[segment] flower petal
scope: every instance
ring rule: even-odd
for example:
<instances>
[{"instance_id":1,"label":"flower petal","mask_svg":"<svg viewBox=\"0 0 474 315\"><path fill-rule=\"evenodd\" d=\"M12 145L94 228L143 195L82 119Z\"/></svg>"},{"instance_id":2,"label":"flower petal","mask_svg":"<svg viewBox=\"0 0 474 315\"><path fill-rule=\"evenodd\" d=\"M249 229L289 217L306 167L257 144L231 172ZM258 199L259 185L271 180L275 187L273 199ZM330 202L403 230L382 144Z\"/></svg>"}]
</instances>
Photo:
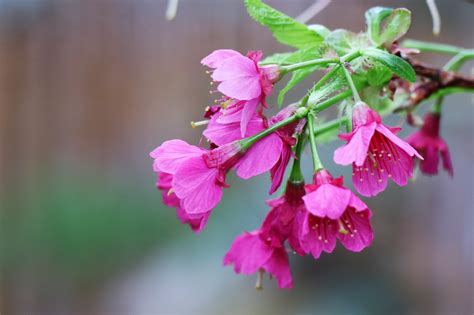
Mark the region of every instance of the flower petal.
<instances>
[{"instance_id":1,"label":"flower petal","mask_svg":"<svg viewBox=\"0 0 474 315\"><path fill-rule=\"evenodd\" d=\"M214 69L219 67L220 66L227 60L232 57L238 56L242 55L238 52L234 50L228 49L220 49L214 51L210 54L201 60L201 64L202 64L209 67Z\"/></svg>"},{"instance_id":2,"label":"flower petal","mask_svg":"<svg viewBox=\"0 0 474 315\"><path fill-rule=\"evenodd\" d=\"M371 212L367 209L366 211L356 213L353 209L349 208L343 217L344 222L350 222L350 227L344 226L349 231L346 234L340 233L336 234L344 247L351 251L358 252L369 246L373 240L374 236L370 223Z\"/></svg>"},{"instance_id":3,"label":"flower petal","mask_svg":"<svg viewBox=\"0 0 474 315\"><path fill-rule=\"evenodd\" d=\"M283 143L279 136L273 133L264 138L253 145L240 160L236 163L235 168L238 176L243 179L247 179L259 175L268 171L279 161L282 151Z\"/></svg>"},{"instance_id":4,"label":"flower petal","mask_svg":"<svg viewBox=\"0 0 474 315\"><path fill-rule=\"evenodd\" d=\"M200 148L189 144L184 141L175 139L176 140L170 140L165 142L160 146L151 152L150 156L155 159L154 163L154 167L157 171L166 172L164 173L174 174L184 161L190 158L200 156L207 151Z\"/></svg>"},{"instance_id":5,"label":"flower petal","mask_svg":"<svg viewBox=\"0 0 474 315\"><path fill-rule=\"evenodd\" d=\"M415 156L422 160L423 160L423 157L410 145L406 142L401 139L394 134L388 128L382 124L378 124L376 130L381 133L397 146L406 152L407 154L411 156Z\"/></svg>"},{"instance_id":6,"label":"flower petal","mask_svg":"<svg viewBox=\"0 0 474 315\"><path fill-rule=\"evenodd\" d=\"M176 172L172 181L173 188L176 194L182 201L181 205L188 214L200 214L205 213L213 209L219 202L222 196L222 187L216 184L216 179L218 175L218 170L215 168L209 168L202 157L196 157L188 159Z\"/></svg>"},{"instance_id":7,"label":"flower petal","mask_svg":"<svg viewBox=\"0 0 474 315\"><path fill-rule=\"evenodd\" d=\"M328 217L332 219L339 219L346 209L349 203L352 194L350 190L329 184L322 184L319 188L303 197L304 202L309 212L316 216L323 218Z\"/></svg>"},{"instance_id":8,"label":"flower petal","mask_svg":"<svg viewBox=\"0 0 474 315\"><path fill-rule=\"evenodd\" d=\"M354 162L357 166L361 166L366 159L371 139L374 134L377 125L374 121L373 123L359 127L355 132L352 137L347 144L337 149L334 153L334 159L335 163L342 165L348 165Z\"/></svg>"}]
</instances>

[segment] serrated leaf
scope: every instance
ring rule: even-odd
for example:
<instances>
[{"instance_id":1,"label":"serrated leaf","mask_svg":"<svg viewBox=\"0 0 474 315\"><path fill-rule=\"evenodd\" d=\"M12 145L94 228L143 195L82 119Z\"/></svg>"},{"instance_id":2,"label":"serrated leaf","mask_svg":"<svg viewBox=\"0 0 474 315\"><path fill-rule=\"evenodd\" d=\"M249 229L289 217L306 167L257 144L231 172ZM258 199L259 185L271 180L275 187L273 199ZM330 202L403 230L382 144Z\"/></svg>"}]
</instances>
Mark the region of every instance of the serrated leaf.
<instances>
[{"instance_id":1,"label":"serrated leaf","mask_svg":"<svg viewBox=\"0 0 474 315\"><path fill-rule=\"evenodd\" d=\"M260 62L259 64L262 65L272 64L285 65L297 63L314 59L321 58L322 54L323 54L323 50L314 48L310 48L302 49L294 52L288 53L282 53L276 54L269 56Z\"/></svg>"},{"instance_id":2,"label":"serrated leaf","mask_svg":"<svg viewBox=\"0 0 474 315\"><path fill-rule=\"evenodd\" d=\"M407 80L411 82L416 82L416 74L414 70L410 64L401 58L387 52L383 50L373 48L369 48L362 51L363 55L370 57L381 63L387 67L393 72L401 78Z\"/></svg>"},{"instance_id":3,"label":"serrated leaf","mask_svg":"<svg viewBox=\"0 0 474 315\"><path fill-rule=\"evenodd\" d=\"M368 69L366 76L367 76L367 82L368 82L370 86L374 86L376 87L381 86L385 84L390 80L392 76L392 72L389 68L378 62L374 62L372 66Z\"/></svg>"},{"instance_id":4,"label":"serrated leaf","mask_svg":"<svg viewBox=\"0 0 474 315\"><path fill-rule=\"evenodd\" d=\"M321 66L312 66L314 67L310 67L297 70L292 73L292 77L291 78L287 84L280 92L278 96L278 105L279 107L283 104L284 98L288 91L289 91L294 87L300 82L306 78L311 74L318 68Z\"/></svg>"},{"instance_id":5,"label":"serrated leaf","mask_svg":"<svg viewBox=\"0 0 474 315\"><path fill-rule=\"evenodd\" d=\"M386 45L390 45L404 35L409 29L411 22L411 12L404 8L393 9L382 7L375 7L368 10L365 15L367 26L367 34L375 46Z\"/></svg>"},{"instance_id":6,"label":"serrated leaf","mask_svg":"<svg viewBox=\"0 0 474 315\"><path fill-rule=\"evenodd\" d=\"M337 29L328 34L325 38L325 43L330 47L340 56L344 55L352 51L357 50L363 49L369 47L369 43L368 39L365 34L358 34L342 29Z\"/></svg>"},{"instance_id":7,"label":"serrated leaf","mask_svg":"<svg viewBox=\"0 0 474 315\"><path fill-rule=\"evenodd\" d=\"M312 25L308 25L308 27L309 29L314 31L320 35L324 38L330 34L331 32L328 28L323 25L317 24L310 24Z\"/></svg>"},{"instance_id":8,"label":"serrated leaf","mask_svg":"<svg viewBox=\"0 0 474 315\"><path fill-rule=\"evenodd\" d=\"M259 0L245 0L245 5L249 14L254 20L270 29L274 36L279 42L297 48L303 48L312 46L314 47L323 42L323 37L303 24L298 22L292 18L277 10L276 10Z\"/></svg>"}]
</instances>

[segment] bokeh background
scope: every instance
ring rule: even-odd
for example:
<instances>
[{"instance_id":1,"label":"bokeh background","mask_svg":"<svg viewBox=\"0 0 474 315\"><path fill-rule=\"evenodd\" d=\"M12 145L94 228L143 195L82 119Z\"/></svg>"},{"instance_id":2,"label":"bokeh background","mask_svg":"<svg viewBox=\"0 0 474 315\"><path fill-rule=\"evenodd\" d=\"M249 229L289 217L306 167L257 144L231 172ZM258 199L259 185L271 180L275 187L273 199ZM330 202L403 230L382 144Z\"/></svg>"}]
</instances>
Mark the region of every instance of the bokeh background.
<instances>
[{"instance_id":1,"label":"bokeh background","mask_svg":"<svg viewBox=\"0 0 474 315\"><path fill-rule=\"evenodd\" d=\"M163 207L147 153L167 139L181 138L193 143L199 143L200 130L190 128L189 122L200 118L204 107L211 102L209 79L199 61L213 49L230 48L242 51L261 49L268 54L289 50L273 40L269 32L248 17L240 0L181 0L175 21L165 20L166 0L0 0L0 191L0 314L7 314L318 314L408 314L473 315L473 244L474 210L473 206L474 110L471 95L450 96L446 99L443 134L450 145L455 171L453 180L443 173L435 177L420 176L405 189L392 185L385 193L366 201L375 213L373 222L376 236L372 246L360 254L350 253L339 246L332 255L324 255L319 259L291 257L295 286L291 291L278 290L274 282L266 279L264 292L255 292L255 277L235 276L231 267L222 267L222 258L236 234L258 227L267 210L264 202L269 185L267 175L244 182L229 176L231 186L204 232L197 236L177 221L173 209ZM443 21L441 37L435 39L431 33L431 19L424 1L372 1L336 0L310 22L330 27L364 31L364 11L373 5L406 6L413 12L413 25L408 37L424 40L437 40L466 47L474 47L474 4L463 0L438 1ZM294 17L313 4L312 0L267 0L270 4ZM332 150L341 143L324 144L322 156L332 173L349 175L349 170L331 165ZM317 75L291 93L288 100L296 99L317 79ZM427 54L420 57L438 66L447 61L447 57ZM305 166L310 173L309 161L306 157ZM470 73L471 62L463 70Z\"/></svg>"}]
</instances>

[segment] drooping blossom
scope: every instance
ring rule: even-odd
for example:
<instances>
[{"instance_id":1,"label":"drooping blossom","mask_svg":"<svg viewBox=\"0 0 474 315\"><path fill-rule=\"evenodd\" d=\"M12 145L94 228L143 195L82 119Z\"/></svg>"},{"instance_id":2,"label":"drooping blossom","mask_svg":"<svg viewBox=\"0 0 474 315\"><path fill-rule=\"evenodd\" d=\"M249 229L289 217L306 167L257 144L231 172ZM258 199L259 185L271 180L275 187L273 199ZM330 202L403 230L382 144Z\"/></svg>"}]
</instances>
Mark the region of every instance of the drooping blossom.
<instances>
[{"instance_id":1,"label":"drooping blossom","mask_svg":"<svg viewBox=\"0 0 474 315\"><path fill-rule=\"evenodd\" d=\"M176 214L179 220L184 224L188 224L195 233L199 233L205 226L211 213L211 211L202 214L198 214L193 216L189 215L181 206L181 200L177 197L172 188L173 175L157 171L157 188L162 191L162 195L163 203L167 206L176 208Z\"/></svg>"},{"instance_id":2,"label":"drooping blossom","mask_svg":"<svg viewBox=\"0 0 474 315\"><path fill-rule=\"evenodd\" d=\"M157 171L173 175L171 184L173 191L180 200L180 205L189 215L193 216L206 213L213 209L219 202L222 196L222 188L226 188L225 180L227 172L233 167L243 153L239 142L232 142L228 144L212 150L206 150L189 144L181 140L171 140L165 142L149 154L154 160L154 167Z\"/></svg>"},{"instance_id":3,"label":"drooping blossom","mask_svg":"<svg viewBox=\"0 0 474 315\"><path fill-rule=\"evenodd\" d=\"M249 52L246 57L236 51L228 49L221 49L213 52L202 60L201 63L209 68L213 69L212 78L215 82L218 82L217 90L235 102L235 105L242 108L242 113L240 123L241 136L244 137L248 125L259 104L266 106L265 101L265 97L271 93L273 87L273 83L279 80L279 69L277 65L272 65L259 67L258 64L262 56L262 52Z\"/></svg>"},{"instance_id":4,"label":"drooping blossom","mask_svg":"<svg viewBox=\"0 0 474 315\"><path fill-rule=\"evenodd\" d=\"M391 128L386 126L382 123L380 115L363 103L357 103L353 111L353 132L339 135L340 138L347 141L347 144L337 149L334 154L334 161L339 164L344 165L353 164L353 174L352 178L355 187L359 193L365 196L374 196L385 189L389 177L398 185L403 186L407 184L409 179L413 174L413 156L423 159L413 147L395 135L400 131L400 128Z\"/></svg>"},{"instance_id":5,"label":"drooping blossom","mask_svg":"<svg viewBox=\"0 0 474 315\"><path fill-rule=\"evenodd\" d=\"M348 189L343 186L343 180L342 176L338 178L334 179L330 173L325 170L321 170L314 177L314 183L305 186L307 193L303 198L307 211L303 214L299 214L298 220L300 225L300 241L303 248L306 253L311 253L316 260L323 251L329 253L333 251L336 245L336 240L339 239L343 246L351 251L358 252L370 245L373 239L373 232L370 224L371 212L367 205Z\"/></svg>"},{"instance_id":6,"label":"drooping blossom","mask_svg":"<svg viewBox=\"0 0 474 315\"><path fill-rule=\"evenodd\" d=\"M286 168L292 155L291 147L295 144L296 139L293 134L302 132L301 127L304 123L304 119L288 125L267 136L251 147L235 166L238 176L244 179L255 176L270 170L272 182L270 190L270 195L280 187ZM243 110L231 104L229 107L213 115L208 125L203 134L210 142L219 145L223 145L243 138L240 133L240 116ZM297 106L289 106L278 113L267 122L263 114L259 115L254 113L249 122L246 132L245 137L250 137L279 122L295 114ZM242 176L245 172L246 176Z\"/></svg>"},{"instance_id":7,"label":"drooping blossom","mask_svg":"<svg viewBox=\"0 0 474 315\"><path fill-rule=\"evenodd\" d=\"M225 256L223 261L224 265L234 264L234 272L241 274L250 275L260 271L264 271L276 278L280 288L292 288L292 277L287 254L283 244L276 244L270 240L263 239L262 230L256 230L252 232L245 232L234 240L229 251Z\"/></svg>"},{"instance_id":8,"label":"drooping blossom","mask_svg":"<svg viewBox=\"0 0 474 315\"><path fill-rule=\"evenodd\" d=\"M284 195L278 198L266 202L271 208L264 221L260 229L250 232L246 232L235 239L229 251L224 258L224 265L233 264L235 272L249 275L261 270L265 271L276 278L280 288L292 288L292 278L285 246L285 242L287 239L289 244L296 253L304 256L304 252L299 243L298 233L299 229L294 224L294 220L298 212L304 211L305 207L302 198L304 194L304 183L293 183L289 181Z\"/></svg>"},{"instance_id":9,"label":"drooping blossom","mask_svg":"<svg viewBox=\"0 0 474 315\"><path fill-rule=\"evenodd\" d=\"M444 140L440 136L440 114L429 112L425 116L423 126L419 131L412 134L406 139L408 143L420 152L420 154L425 158L420 163L420 169L424 174L433 175L438 173L439 156L441 155L443 167L449 174L451 176L453 176L453 168L448 147Z\"/></svg>"}]
</instances>

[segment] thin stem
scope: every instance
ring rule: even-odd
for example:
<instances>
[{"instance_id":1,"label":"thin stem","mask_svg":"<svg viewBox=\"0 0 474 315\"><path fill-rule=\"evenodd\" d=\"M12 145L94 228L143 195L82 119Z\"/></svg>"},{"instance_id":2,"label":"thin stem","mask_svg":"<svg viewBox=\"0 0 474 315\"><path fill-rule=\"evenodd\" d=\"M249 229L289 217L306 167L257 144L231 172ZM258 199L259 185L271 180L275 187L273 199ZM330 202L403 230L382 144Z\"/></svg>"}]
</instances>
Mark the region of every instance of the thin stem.
<instances>
[{"instance_id":1,"label":"thin stem","mask_svg":"<svg viewBox=\"0 0 474 315\"><path fill-rule=\"evenodd\" d=\"M348 69L346 68L344 64L341 63L341 66L343 70L345 76L349 86L352 92L353 97L355 102L361 102L361 99L359 94L356 88Z\"/></svg>"},{"instance_id":2,"label":"thin stem","mask_svg":"<svg viewBox=\"0 0 474 315\"><path fill-rule=\"evenodd\" d=\"M474 50L466 50L464 51L459 53L449 60L443 68L444 70L451 71L458 71L464 63L470 59L474 59Z\"/></svg>"},{"instance_id":3,"label":"thin stem","mask_svg":"<svg viewBox=\"0 0 474 315\"><path fill-rule=\"evenodd\" d=\"M315 137L314 122L314 113L310 112L307 117L308 122L309 136L312 155L313 161L313 167L314 173L324 168L318 154L317 150Z\"/></svg>"},{"instance_id":4,"label":"thin stem","mask_svg":"<svg viewBox=\"0 0 474 315\"><path fill-rule=\"evenodd\" d=\"M320 112L343 100L352 95L353 91L349 89L328 99L315 105L311 106L316 112ZM360 89L366 85L362 85L358 87Z\"/></svg>"},{"instance_id":5,"label":"thin stem","mask_svg":"<svg viewBox=\"0 0 474 315\"><path fill-rule=\"evenodd\" d=\"M303 183L304 181L304 177L301 170L301 160L302 152L304 147L305 133L307 125L305 125L305 126L302 133L298 136L298 141L295 148L295 156L294 160L289 179L292 183Z\"/></svg>"},{"instance_id":6,"label":"thin stem","mask_svg":"<svg viewBox=\"0 0 474 315\"><path fill-rule=\"evenodd\" d=\"M317 137L328 132L330 132L337 129L349 119L346 117L341 117L343 118L336 119L325 123L320 125L319 127L315 129L314 135Z\"/></svg>"},{"instance_id":7,"label":"thin stem","mask_svg":"<svg viewBox=\"0 0 474 315\"><path fill-rule=\"evenodd\" d=\"M464 48L445 44L441 44L429 42L414 40L406 40L402 43L402 47L409 48L419 49L420 51L427 52L441 53L451 55L456 55L462 51L467 50Z\"/></svg>"},{"instance_id":8,"label":"thin stem","mask_svg":"<svg viewBox=\"0 0 474 315\"><path fill-rule=\"evenodd\" d=\"M306 115L306 113L301 112L287 118L273 125L259 133L255 135L245 139L241 140L241 143L243 150L247 150L249 148L255 143L270 134L279 129L300 119Z\"/></svg>"},{"instance_id":9,"label":"thin stem","mask_svg":"<svg viewBox=\"0 0 474 315\"><path fill-rule=\"evenodd\" d=\"M321 58L319 59L315 59L289 65L285 66L281 66L280 72L281 71L284 73L289 72L308 67L312 66L321 65L327 65L333 63L337 63L339 62L339 58L329 58L331 59L325 58Z\"/></svg>"}]
</instances>

